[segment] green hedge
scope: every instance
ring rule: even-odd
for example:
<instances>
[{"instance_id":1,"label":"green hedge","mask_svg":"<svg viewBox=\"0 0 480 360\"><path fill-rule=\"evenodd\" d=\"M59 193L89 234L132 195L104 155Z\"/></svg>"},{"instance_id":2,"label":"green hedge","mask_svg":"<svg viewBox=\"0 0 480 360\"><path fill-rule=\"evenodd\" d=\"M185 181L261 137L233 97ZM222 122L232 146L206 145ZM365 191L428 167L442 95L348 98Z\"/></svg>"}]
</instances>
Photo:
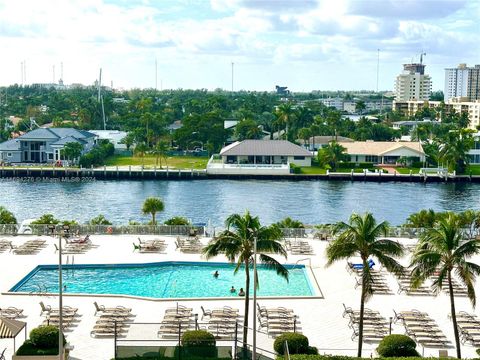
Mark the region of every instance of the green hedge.
<instances>
[{"instance_id":1,"label":"green hedge","mask_svg":"<svg viewBox=\"0 0 480 360\"><path fill-rule=\"evenodd\" d=\"M58 346L53 348L39 348L30 340L26 340L19 348L16 353L16 355L23 355L27 356L32 355L58 355Z\"/></svg>"},{"instance_id":2,"label":"green hedge","mask_svg":"<svg viewBox=\"0 0 480 360\"><path fill-rule=\"evenodd\" d=\"M379 344L377 351L378 354L383 357L415 357L419 356L418 352L415 350L416 344L414 340L409 337L405 335L397 334L393 334L391 335L385 336Z\"/></svg>"},{"instance_id":3,"label":"green hedge","mask_svg":"<svg viewBox=\"0 0 480 360\"><path fill-rule=\"evenodd\" d=\"M305 335L297 333L284 333L276 338L274 344L274 349L277 354L284 355L285 343L287 341L290 354L317 354L317 349L309 346L309 340Z\"/></svg>"},{"instance_id":4,"label":"green hedge","mask_svg":"<svg viewBox=\"0 0 480 360\"><path fill-rule=\"evenodd\" d=\"M365 358L361 358L345 356L339 355L340 356L332 355L315 355L299 354L295 354L290 356L290 360L371 360L371 357ZM415 360L419 359L426 360L438 360L438 358L423 358L419 356L417 357L389 357L388 360ZM380 358L375 358L375 360L381 360L387 358L378 357Z\"/></svg>"},{"instance_id":5,"label":"green hedge","mask_svg":"<svg viewBox=\"0 0 480 360\"><path fill-rule=\"evenodd\" d=\"M17 355L58 355L59 335L59 331L57 327L53 326L42 326L37 328L32 329L30 333L30 339L25 341L20 348L16 352ZM66 342L64 337L64 339L64 345Z\"/></svg>"},{"instance_id":6,"label":"green hedge","mask_svg":"<svg viewBox=\"0 0 480 360\"><path fill-rule=\"evenodd\" d=\"M180 350L185 357L195 357L216 358L217 354L216 341L214 335L204 330L196 330L192 331L186 331L182 336L182 347Z\"/></svg>"}]
</instances>

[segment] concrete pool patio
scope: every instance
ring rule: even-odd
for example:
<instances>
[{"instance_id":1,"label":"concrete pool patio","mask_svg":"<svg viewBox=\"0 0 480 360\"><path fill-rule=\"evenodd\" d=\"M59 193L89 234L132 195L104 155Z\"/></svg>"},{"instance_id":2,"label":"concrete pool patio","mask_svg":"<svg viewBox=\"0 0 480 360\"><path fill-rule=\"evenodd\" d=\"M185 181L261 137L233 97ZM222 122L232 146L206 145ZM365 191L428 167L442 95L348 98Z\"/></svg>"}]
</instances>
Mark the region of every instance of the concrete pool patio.
<instances>
[{"instance_id":1,"label":"concrete pool patio","mask_svg":"<svg viewBox=\"0 0 480 360\"><path fill-rule=\"evenodd\" d=\"M355 289L355 277L345 269L346 262L339 262L325 269L325 253L326 241L308 239L315 255L289 255L287 261L277 258L283 262L293 264L300 260L302 264L311 265L311 270L321 290L316 297L271 299L258 299L261 306L282 306L293 309L299 320L301 331L309 338L311 345L318 347L320 353L355 355L357 342L351 340L352 331L348 326L348 318L343 318L344 305L358 310L360 299L360 289ZM111 359L114 355L114 342L112 338L94 338L90 335L96 320L93 301L108 307L122 305L131 308L135 316L134 323L160 323L166 308L176 306L177 300L168 299L154 300L117 296L65 295L64 305L78 307L81 321L66 334L68 342L75 347L70 356L75 359L96 360ZM27 322L29 331L43 322L44 318L40 314L40 301L53 307L58 307L58 295L24 295L7 292L37 265L55 264L59 261L53 245L59 241L47 236L28 236L2 237L18 246L28 240L39 238L46 240L47 246L35 255L17 255L7 250L0 254L0 308L11 306L23 309L26 317L18 320ZM91 240L98 246L83 254L75 254L74 264L102 264L145 263L167 261L206 261L198 254L182 253L175 248L175 237L141 235L142 239L162 238L166 240L167 246L164 254L133 252L132 242L138 242L136 235L92 235ZM454 354L454 339L451 321L448 317L450 307L448 296L444 293L435 296L411 296L397 293L398 285L396 279L390 274L384 274L392 295L374 295L366 306L381 313L387 319L394 316L393 309L397 311L415 309L427 312L437 323L452 345L448 350L450 355ZM242 315L244 303L242 298L180 299L179 303L193 308L193 312L201 315L201 306L207 309L217 308L226 305L239 309ZM457 312L465 311L479 315L479 311L471 306L466 297L456 297ZM257 341L258 347L272 351L273 339L261 333ZM0 351L7 347L6 358L10 358L13 352L11 339L0 340ZM467 343L461 346L463 357L475 357L475 348ZM364 343L364 357L375 356L376 343ZM417 349L426 356L438 356L439 348L423 348L419 345ZM403 325L399 322L392 324L392 333L406 333ZM405 244L412 244L416 239L397 239ZM227 262L222 255L211 260ZM23 336L19 335L16 347L23 342ZM201 238L202 243L206 244L210 238ZM401 262L406 266L409 260L405 258ZM480 295L480 287L476 284L476 292ZM480 263L480 258L476 257L473 262ZM68 260L72 262L72 255L68 255ZM65 254L63 262L68 261ZM249 326L253 325L250 318Z\"/></svg>"}]
</instances>

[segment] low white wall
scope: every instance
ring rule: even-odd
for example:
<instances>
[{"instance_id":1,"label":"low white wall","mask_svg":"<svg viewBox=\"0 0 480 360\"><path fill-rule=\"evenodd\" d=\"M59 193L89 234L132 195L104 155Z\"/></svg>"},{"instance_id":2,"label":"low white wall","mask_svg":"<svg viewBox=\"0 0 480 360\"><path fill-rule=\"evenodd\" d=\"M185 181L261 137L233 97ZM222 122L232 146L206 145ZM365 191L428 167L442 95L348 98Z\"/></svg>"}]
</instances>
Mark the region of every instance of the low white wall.
<instances>
[{"instance_id":1,"label":"low white wall","mask_svg":"<svg viewBox=\"0 0 480 360\"><path fill-rule=\"evenodd\" d=\"M259 166L257 167L253 166L245 167L236 167L233 165L226 165L224 166L215 164L214 166L207 166L207 174L214 174L237 175L286 175L290 173L290 169L286 166L280 167L263 167Z\"/></svg>"}]
</instances>

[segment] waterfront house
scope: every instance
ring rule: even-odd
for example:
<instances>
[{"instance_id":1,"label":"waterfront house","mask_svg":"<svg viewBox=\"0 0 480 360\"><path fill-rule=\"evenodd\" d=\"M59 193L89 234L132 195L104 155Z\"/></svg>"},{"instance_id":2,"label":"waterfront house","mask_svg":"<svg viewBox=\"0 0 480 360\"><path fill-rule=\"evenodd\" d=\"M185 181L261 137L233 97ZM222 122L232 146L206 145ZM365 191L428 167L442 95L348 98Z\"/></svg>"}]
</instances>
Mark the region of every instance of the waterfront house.
<instances>
[{"instance_id":1,"label":"waterfront house","mask_svg":"<svg viewBox=\"0 0 480 360\"><path fill-rule=\"evenodd\" d=\"M20 136L15 139L9 140L0 144L0 161L11 163L52 163L63 159L61 153L62 150L67 143L76 142L81 144L83 148L83 153L88 152L96 143L96 135L87 131L70 128L38 128Z\"/></svg>"},{"instance_id":2,"label":"waterfront house","mask_svg":"<svg viewBox=\"0 0 480 360\"><path fill-rule=\"evenodd\" d=\"M307 142L303 139L298 139L297 142L298 143L306 148L311 151L317 151L323 147L327 145L332 141L343 142L353 142L354 140L347 137L339 136L336 137L332 135L330 136L313 136L309 138L308 142Z\"/></svg>"},{"instance_id":3,"label":"waterfront house","mask_svg":"<svg viewBox=\"0 0 480 360\"><path fill-rule=\"evenodd\" d=\"M238 141L224 147L217 156L213 155L207 166L207 172L214 174L239 174L278 175L290 173L290 165L293 164L299 166L311 166L312 153L297 145L285 140L245 140L240 142Z\"/></svg>"},{"instance_id":4,"label":"waterfront house","mask_svg":"<svg viewBox=\"0 0 480 360\"><path fill-rule=\"evenodd\" d=\"M375 141L368 141L340 142L338 143L346 149L346 153L350 156L350 161L354 163L368 163L384 165L396 165L401 158L406 158L408 162L425 162L425 153L420 142L397 142Z\"/></svg>"}]
</instances>

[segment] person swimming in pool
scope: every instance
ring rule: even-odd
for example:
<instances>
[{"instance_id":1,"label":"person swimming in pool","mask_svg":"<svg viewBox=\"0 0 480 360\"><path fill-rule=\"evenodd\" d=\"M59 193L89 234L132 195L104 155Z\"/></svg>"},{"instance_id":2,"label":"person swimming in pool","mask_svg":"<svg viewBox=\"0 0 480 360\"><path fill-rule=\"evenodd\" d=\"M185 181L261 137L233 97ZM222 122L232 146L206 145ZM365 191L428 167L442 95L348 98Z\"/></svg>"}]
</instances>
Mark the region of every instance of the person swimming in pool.
<instances>
[{"instance_id":1,"label":"person swimming in pool","mask_svg":"<svg viewBox=\"0 0 480 360\"><path fill-rule=\"evenodd\" d=\"M236 290L233 285L230 290L231 293L235 293L236 291Z\"/></svg>"},{"instance_id":2,"label":"person swimming in pool","mask_svg":"<svg viewBox=\"0 0 480 360\"><path fill-rule=\"evenodd\" d=\"M243 288L240 288L240 290L238 294L238 296L245 296L245 292L244 292Z\"/></svg>"},{"instance_id":3,"label":"person swimming in pool","mask_svg":"<svg viewBox=\"0 0 480 360\"><path fill-rule=\"evenodd\" d=\"M219 273L218 270L216 270L213 275L216 279L217 278L219 277Z\"/></svg>"}]
</instances>

